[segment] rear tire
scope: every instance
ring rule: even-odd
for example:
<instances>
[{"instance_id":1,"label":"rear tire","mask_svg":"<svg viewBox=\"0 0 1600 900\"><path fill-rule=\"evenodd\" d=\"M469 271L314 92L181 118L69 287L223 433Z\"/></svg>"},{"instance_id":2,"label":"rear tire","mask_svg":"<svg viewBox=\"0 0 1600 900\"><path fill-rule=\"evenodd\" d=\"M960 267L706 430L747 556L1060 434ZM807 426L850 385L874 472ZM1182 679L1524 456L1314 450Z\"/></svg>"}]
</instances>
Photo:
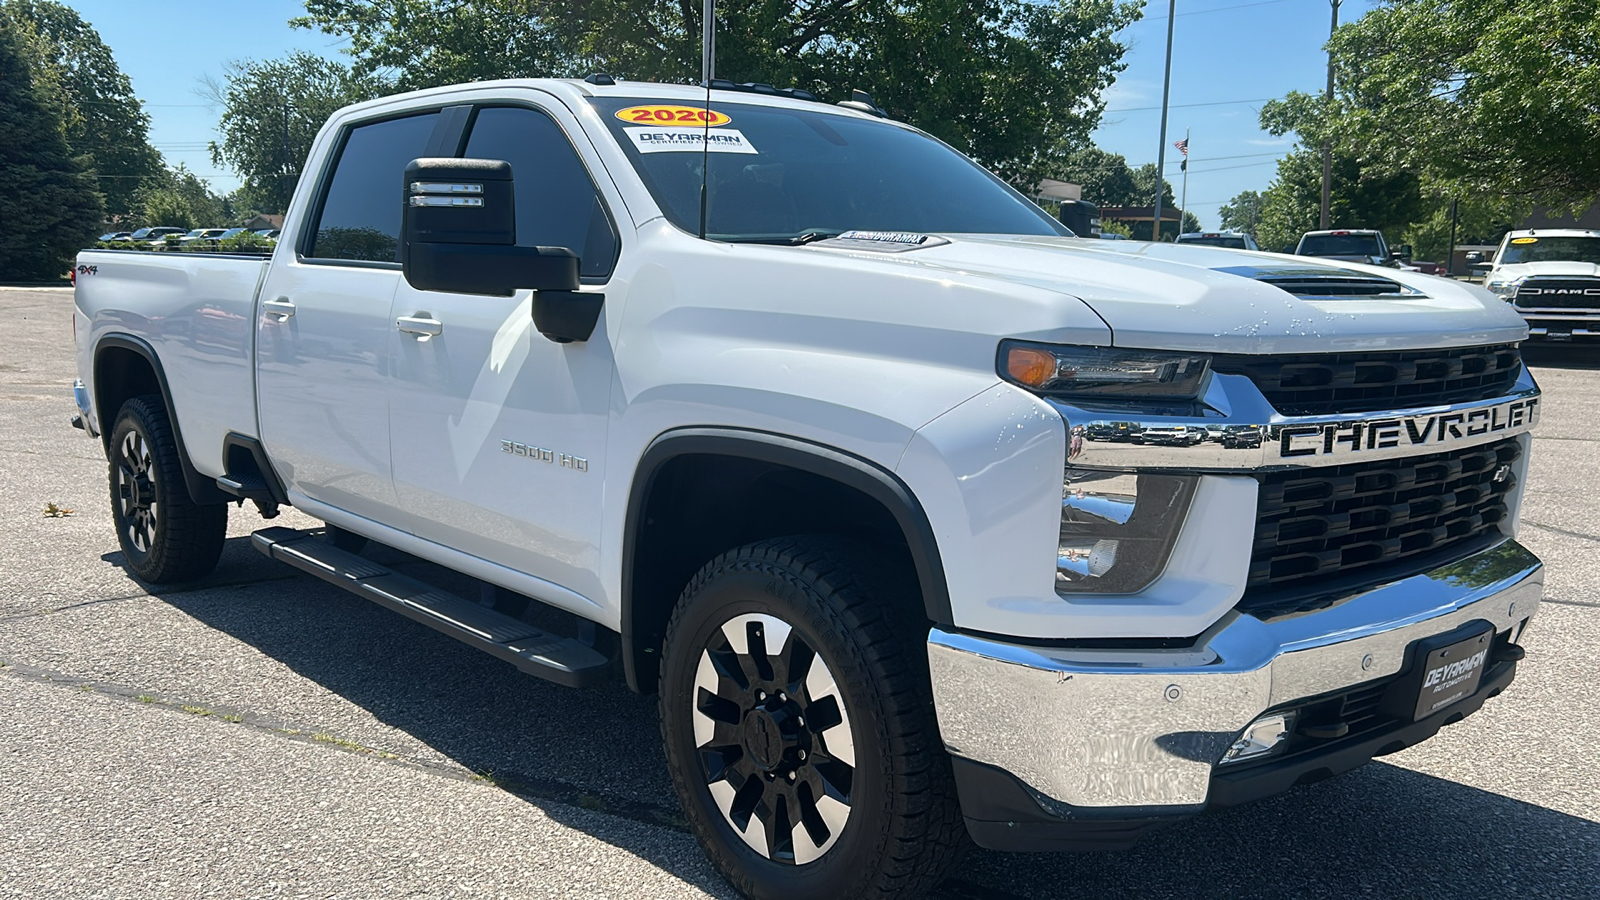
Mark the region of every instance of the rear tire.
<instances>
[{"instance_id":1,"label":"rear tire","mask_svg":"<svg viewBox=\"0 0 1600 900\"><path fill-rule=\"evenodd\" d=\"M193 502L184 481L181 458L164 403L155 395L132 398L122 406L112 428L108 454L110 496L114 525L128 568L142 581L159 584L189 580L204 576L215 568L226 536L227 504L201 504Z\"/></svg>"},{"instance_id":2,"label":"rear tire","mask_svg":"<svg viewBox=\"0 0 1600 900\"><path fill-rule=\"evenodd\" d=\"M705 566L686 588L667 630L660 686L661 721L669 769L690 825L713 864L744 895L762 900L813 898L908 898L928 892L945 877L967 842L950 769L937 729L922 647L892 604L894 588L842 545L825 538L785 538L748 545L724 554Z\"/></svg>"}]
</instances>

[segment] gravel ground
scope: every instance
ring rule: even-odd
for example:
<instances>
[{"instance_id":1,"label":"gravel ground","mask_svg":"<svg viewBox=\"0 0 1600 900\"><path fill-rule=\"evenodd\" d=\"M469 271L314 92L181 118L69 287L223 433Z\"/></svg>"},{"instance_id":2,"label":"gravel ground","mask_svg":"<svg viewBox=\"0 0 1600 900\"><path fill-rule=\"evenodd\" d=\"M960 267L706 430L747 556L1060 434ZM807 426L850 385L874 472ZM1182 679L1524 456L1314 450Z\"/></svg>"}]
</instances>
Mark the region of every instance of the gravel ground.
<instances>
[{"instance_id":1,"label":"gravel ground","mask_svg":"<svg viewBox=\"0 0 1600 900\"><path fill-rule=\"evenodd\" d=\"M682 827L660 755L653 702L616 688L579 692L553 686L260 556L246 542L259 517L236 509L223 562L205 582L150 592L125 573L110 524L100 446L72 428L70 291L0 288L0 313L10 326L0 372L0 626L0 897L633 897L730 896ZM1600 471L1600 440L1582 423L1600 421L1600 347L1553 347L1530 355L1546 396L1520 538L1547 562L1547 595L1516 684L1476 715L1425 744L1330 781L1173 826L1126 853L1065 855L973 853L942 893L949 898L1309 896L1596 897L1600 891L1600 780L1597 765L1600 604L1600 509L1582 473ZM290 510L271 524L313 528L318 523ZM45 517L51 502L73 514Z\"/></svg>"}]
</instances>

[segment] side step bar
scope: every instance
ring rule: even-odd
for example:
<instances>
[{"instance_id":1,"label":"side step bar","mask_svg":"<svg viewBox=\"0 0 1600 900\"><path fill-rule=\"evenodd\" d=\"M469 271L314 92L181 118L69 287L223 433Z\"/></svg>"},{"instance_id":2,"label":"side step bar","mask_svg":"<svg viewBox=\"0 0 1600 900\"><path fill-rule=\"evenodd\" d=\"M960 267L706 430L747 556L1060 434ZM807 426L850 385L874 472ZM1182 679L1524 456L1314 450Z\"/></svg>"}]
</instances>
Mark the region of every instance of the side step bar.
<instances>
[{"instance_id":1,"label":"side step bar","mask_svg":"<svg viewBox=\"0 0 1600 900\"><path fill-rule=\"evenodd\" d=\"M583 641L555 635L345 551L311 533L283 527L272 527L253 532L252 543L262 554L288 564L511 663L524 672L570 687L591 687L613 678L613 661Z\"/></svg>"}]
</instances>

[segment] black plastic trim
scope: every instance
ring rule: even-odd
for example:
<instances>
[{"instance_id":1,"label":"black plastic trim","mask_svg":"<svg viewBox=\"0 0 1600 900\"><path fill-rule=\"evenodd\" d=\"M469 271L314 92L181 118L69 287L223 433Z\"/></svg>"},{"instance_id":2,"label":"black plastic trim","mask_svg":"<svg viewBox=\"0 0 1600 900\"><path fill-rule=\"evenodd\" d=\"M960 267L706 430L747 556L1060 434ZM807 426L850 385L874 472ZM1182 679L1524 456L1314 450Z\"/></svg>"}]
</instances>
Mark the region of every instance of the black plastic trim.
<instances>
[{"instance_id":1,"label":"black plastic trim","mask_svg":"<svg viewBox=\"0 0 1600 900\"><path fill-rule=\"evenodd\" d=\"M936 537L924 509L908 486L890 471L871 461L839 449L801 439L760 431L730 428L683 428L661 434L646 448L636 467L626 513L621 580L623 666L629 688L641 691L637 673L633 609L633 572L644 507L662 465L675 457L693 454L742 458L782 465L828 478L859 491L883 504L893 515L907 541L919 581L928 618L937 626L950 627L954 617Z\"/></svg>"},{"instance_id":2,"label":"black plastic trim","mask_svg":"<svg viewBox=\"0 0 1600 900\"><path fill-rule=\"evenodd\" d=\"M121 333L104 335L95 346L94 355L95 375L89 388L94 395L95 410L101 424L101 437L109 452L111 430L117 410L106 410L98 395L100 359L104 351L110 348L118 348L130 350L140 355L151 365L167 411L180 458L185 484L192 500L199 504L221 503L233 498L217 487L213 480L202 475L194 468L187 451L166 375L155 349L141 338Z\"/></svg>"},{"instance_id":3,"label":"black plastic trim","mask_svg":"<svg viewBox=\"0 0 1600 900\"><path fill-rule=\"evenodd\" d=\"M223 457L225 471L230 450L235 447L243 449L251 455L259 471L265 482L272 501L280 505L290 505L284 485L275 471L263 446L259 439L230 431L223 439ZM234 474L229 471L224 474Z\"/></svg>"},{"instance_id":4,"label":"black plastic trim","mask_svg":"<svg viewBox=\"0 0 1600 900\"><path fill-rule=\"evenodd\" d=\"M952 769L963 816L970 836L981 847L992 850L1023 852L1126 850L1147 833L1200 812L1174 814L1169 810L1143 812L1132 808L1095 809L1074 807L1068 816L1053 815L1042 807L1035 793L1014 775L1000 768L961 757L951 757Z\"/></svg>"}]
</instances>

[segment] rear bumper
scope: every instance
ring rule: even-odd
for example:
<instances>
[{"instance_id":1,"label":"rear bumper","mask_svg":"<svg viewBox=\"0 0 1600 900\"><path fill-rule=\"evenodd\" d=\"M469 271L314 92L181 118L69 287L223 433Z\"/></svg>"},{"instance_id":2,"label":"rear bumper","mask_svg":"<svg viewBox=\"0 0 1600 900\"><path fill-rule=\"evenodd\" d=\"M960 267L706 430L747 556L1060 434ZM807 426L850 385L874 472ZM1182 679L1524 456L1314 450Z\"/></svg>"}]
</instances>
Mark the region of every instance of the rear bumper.
<instances>
[{"instance_id":1,"label":"rear bumper","mask_svg":"<svg viewBox=\"0 0 1600 900\"><path fill-rule=\"evenodd\" d=\"M1493 626L1498 649L1517 641L1540 603L1543 571L1538 559L1512 540L1462 561L1367 591L1324 610L1266 621L1233 612L1189 645L1175 648L1036 647L934 629L929 637L929 657L941 733L955 763L964 814L976 842L995 849L1029 850L1124 846L1152 827L1214 807L1245 802L1357 767L1377 755L1415 744L1476 710L1514 678L1515 662L1510 657L1490 664L1476 693L1425 719L1367 717L1359 729L1338 737L1292 736L1280 754L1224 765L1218 763L1246 726L1265 713L1297 708L1307 722L1358 697L1383 698L1411 671L1414 643L1478 622Z\"/></svg>"}]
</instances>

